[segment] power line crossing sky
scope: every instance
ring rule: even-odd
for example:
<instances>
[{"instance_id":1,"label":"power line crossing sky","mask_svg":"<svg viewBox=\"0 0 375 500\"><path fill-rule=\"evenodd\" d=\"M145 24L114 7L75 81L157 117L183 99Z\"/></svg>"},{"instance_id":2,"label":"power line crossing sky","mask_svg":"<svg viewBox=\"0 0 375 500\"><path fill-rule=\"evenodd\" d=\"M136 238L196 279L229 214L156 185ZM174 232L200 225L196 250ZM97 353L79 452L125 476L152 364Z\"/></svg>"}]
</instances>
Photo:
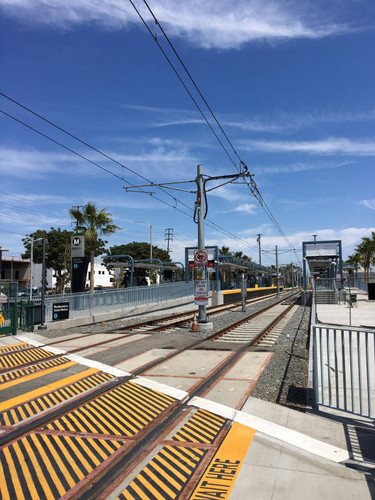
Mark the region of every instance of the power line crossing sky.
<instances>
[{"instance_id":1,"label":"power line crossing sky","mask_svg":"<svg viewBox=\"0 0 375 500\"><path fill-rule=\"evenodd\" d=\"M53 227L70 228L69 207L93 201L112 212L115 223L125 229L110 238L110 244L148 240L148 228L134 222L142 219L153 225L153 243L165 248L164 228L174 227L173 260L183 260L183 248L196 243L196 226L186 214L193 207L194 195L177 193L178 201L155 189L155 196L166 201L168 205L142 193L125 193L122 185L143 183L136 173L157 183L195 179L197 163L203 164L207 175L224 175L237 172L238 159L190 81L184 80L237 165L232 163L163 56L129 1L107 0L87 2L79 0L0 0L0 33L2 78L1 91L133 170L123 168L0 96L0 109L113 172L119 177L112 176L2 114L0 118L1 244L17 256L22 250L20 234ZM242 160L246 163L261 193L291 245L298 249L316 233L319 239L342 239L345 258L361 238L375 231L374 213L375 98L374 94L375 4L370 0L304 1L210 0L206 2L161 0L147 2ZM232 251L240 250L257 261L257 233L261 233L264 250L289 247L246 186L234 183L209 193L209 219L214 223L206 227L206 244L229 246ZM132 1L180 73L183 69L142 0ZM281 255L282 264L296 259L292 252ZM264 254L264 264L272 264L273 256Z\"/></svg>"}]
</instances>

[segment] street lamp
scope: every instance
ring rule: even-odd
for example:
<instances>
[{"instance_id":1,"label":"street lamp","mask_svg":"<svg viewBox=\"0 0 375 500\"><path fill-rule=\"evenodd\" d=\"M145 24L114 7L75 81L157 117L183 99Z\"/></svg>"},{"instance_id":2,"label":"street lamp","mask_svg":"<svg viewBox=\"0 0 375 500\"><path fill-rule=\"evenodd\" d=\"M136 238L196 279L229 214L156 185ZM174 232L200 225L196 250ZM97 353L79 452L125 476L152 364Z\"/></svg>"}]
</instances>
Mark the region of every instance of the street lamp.
<instances>
[{"instance_id":1,"label":"street lamp","mask_svg":"<svg viewBox=\"0 0 375 500\"><path fill-rule=\"evenodd\" d=\"M150 260L152 260L152 225L150 223L143 221L135 221L135 223L142 223L148 225L150 228Z\"/></svg>"},{"instance_id":2,"label":"street lamp","mask_svg":"<svg viewBox=\"0 0 375 500\"><path fill-rule=\"evenodd\" d=\"M45 238L39 238L34 241L34 245L38 245L42 244L42 278L41 283L42 287L41 294L42 292L41 301L41 323L38 327L39 330L44 330L48 328L45 324L45 298L46 276L46 264L45 259L46 249L46 245L49 241Z\"/></svg>"}]
</instances>

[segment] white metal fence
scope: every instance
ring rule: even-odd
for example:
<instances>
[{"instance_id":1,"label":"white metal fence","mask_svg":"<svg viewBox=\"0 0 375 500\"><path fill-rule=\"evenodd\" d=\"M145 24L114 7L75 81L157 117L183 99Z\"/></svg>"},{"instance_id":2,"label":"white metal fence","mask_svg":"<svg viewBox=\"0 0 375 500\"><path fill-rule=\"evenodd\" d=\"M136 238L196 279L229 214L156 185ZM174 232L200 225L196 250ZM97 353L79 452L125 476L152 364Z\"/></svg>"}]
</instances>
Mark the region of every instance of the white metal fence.
<instances>
[{"instance_id":1,"label":"white metal fence","mask_svg":"<svg viewBox=\"0 0 375 500\"><path fill-rule=\"evenodd\" d=\"M315 325L313 329L314 361L314 383L316 403L321 405L373 418L375 413L375 332L366 330L322 327Z\"/></svg>"},{"instance_id":2,"label":"white metal fence","mask_svg":"<svg viewBox=\"0 0 375 500\"><path fill-rule=\"evenodd\" d=\"M177 282L179 283L166 284L151 286L126 288L101 291L70 294L60 295L48 295L45 297L46 317L46 322L52 321L52 308L54 303L59 303L68 302L70 312L68 317L73 318L113 311L120 311L124 309L186 297L194 294L194 286L193 282ZM34 304L40 304L40 298L33 298Z\"/></svg>"},{"instance_id":3,"label":"white metal fence","mask_svg":"<svg viewBox=\"0 0 375 500\"><path fill-rule=\"evenodd\" d=\"M375 332L358 328L320 326L316 324L315 301L313 296L311 329L313 354L313 381L316 405L321 405L371 418L375 417Z\"/></svg>"}]
</instances>

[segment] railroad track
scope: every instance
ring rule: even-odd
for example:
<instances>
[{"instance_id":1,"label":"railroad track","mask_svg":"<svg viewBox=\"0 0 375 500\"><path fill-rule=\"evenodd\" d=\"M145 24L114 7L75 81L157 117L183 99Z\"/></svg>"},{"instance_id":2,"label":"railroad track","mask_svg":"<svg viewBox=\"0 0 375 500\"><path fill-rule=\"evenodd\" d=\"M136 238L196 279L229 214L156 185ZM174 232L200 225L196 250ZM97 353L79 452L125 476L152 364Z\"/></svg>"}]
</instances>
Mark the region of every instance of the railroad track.
<instances>
[{"instance_id":1,"label":"railroad track","mask_svg":"<svg viewBox=\"0 0 375 500\"><path fill-rule=\"evenodd\" d=\"M3 449L7 449L10 457L17 450L27 449L27 443L33 444L29 459L29 467L31 467L33 458L38 456L37 451L48 438L55 448L79 439L94 440L98 443L104 438L108 450L112 446L113 450L105 455L103 450L97 467L88 468L85 478L66 488L70 498L88 499L105 498L109 490L125 478L137 461L158 444L163 443L160 439L179 426L183 418L188 416L188 423L195 419L202 420L202 411L191 411L189 405L195 397L205 395L221 376L233 366L249 348L261 340L278 320L279 316L247 341L241 341L243 345L229 356L180 399L161 395L142 384L139 375L186 350L196 346L207 339L199 339L188 346L156 359L127 376L119 377L109 377L79 396L41 411L35 415L20 421L9 430L4 429L0 437L0 458ZM204 418L209 419L209 426L214 427L213 422L218 422L216 431L206 446L193 440L186 444L187 449L200 449L207 453L206 462L220 445L231 425L228 420L206 412ZM194 472L197 477L202 472L203 462L198 460ZM103 423L98 416L102 414L103 408L107 408L107 418L111 421ZM229 332L220 332L210 338L219 338ZM26 410L19 408L18 415L26 414ZM6 480L9 485L13 479L7 475ZM188 487L190 475L182 488ZM57 399L56 395L51 394L50 399ZM61 453L66 453L67 448L62 448ZM135 393L139 399L134 403ZM73 462L78 457L70 457ZM137 478L135 478L127 488L131 486ZM284 306L284 317L287 310Z\"/></svg>"},{"instance_id":2,"label":"railroad track","mask_svg":"<svg viewBox=\"0 0 375 500\"><path fill-rule=\"evenodd\" d=\"M243 343L250 342L257 337L257 344L263 347L271 347L276 341L278 336L281 332L289 319L295 302L288 304L283 302L277 304L273 307L264 311L259 315L255 315L246 321L242 320L236 324L224 329L214 336L213 340L217 342L238 343ZM259 332L266 332L262 337L258 339Z\"/></svg>"}]
</instances>

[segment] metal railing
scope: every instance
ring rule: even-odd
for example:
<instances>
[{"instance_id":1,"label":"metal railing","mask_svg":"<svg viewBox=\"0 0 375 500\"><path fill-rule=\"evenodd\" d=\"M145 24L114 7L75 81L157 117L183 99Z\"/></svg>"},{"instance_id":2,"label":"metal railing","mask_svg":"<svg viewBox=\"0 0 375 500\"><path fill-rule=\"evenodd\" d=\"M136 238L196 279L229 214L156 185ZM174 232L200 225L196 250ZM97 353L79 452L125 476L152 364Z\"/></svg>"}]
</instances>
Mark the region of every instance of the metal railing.
<instances>
[{"instance_id":1,"label":"metal railing","mask_svg":"<svg viewBox=\"0 0 375 500\"><path fill-rule=\"evenodd\" d=\"M311 319L311 338L313 353L312 359L313 363L313 383L316 406L321 405L363 416L373 418L375 406L375 332L358 328L345 327L341 328L317 325L315 292L313 292Z\"/></svg>"},{"instance_id":2,"label":"metal railing","mask_svg":"<svg viewBox=\"0 0 375 500\"><path fill-rule=\"evenodd\" d=\"M177 282L179 283L166 284L151 286L126 288L101 291L70 294L54 295L45 296L46 318L46 322L52 322L52 309L54 303L69 303L69 317L74 318L98 314L105 312L118 311L143 305L168 301L189 296L194 294L194 282ZM40 298L34 298L33 301L36 305L40 305Z\"/></svg>"},{"instance_id":3,"label":"metal railing","mask_svg":"<svg viewBox=\"0 0 375 500\"><path fill-rule=\"evenodd\" d=\"M367 417L373 418L375 405L375 332L365 330L345 328L332 328L313 325L313 364L315 399L317 404Z\"/></svg>"},{"instance_id":4,"label":"metal railing","mask_svg":"<svg viewBox=\"0 0 375 500\"><path fill-rule=\"evenodd\" d=\"M368 291L368 283L362 280L356 279L354 279L354 287L359 289L367 293Z\"/></svg>"}]
</instances>

